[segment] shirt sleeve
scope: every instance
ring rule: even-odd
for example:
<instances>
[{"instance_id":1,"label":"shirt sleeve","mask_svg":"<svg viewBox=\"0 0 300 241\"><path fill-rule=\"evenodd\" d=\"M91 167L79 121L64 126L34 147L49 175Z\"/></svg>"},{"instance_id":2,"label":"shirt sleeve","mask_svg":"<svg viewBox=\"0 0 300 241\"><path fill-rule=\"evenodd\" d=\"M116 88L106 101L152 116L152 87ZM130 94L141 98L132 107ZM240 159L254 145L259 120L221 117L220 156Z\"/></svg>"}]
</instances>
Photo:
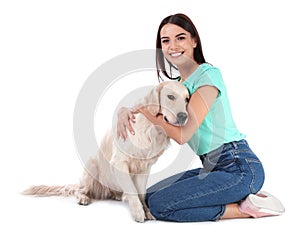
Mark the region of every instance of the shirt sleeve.
<instances>
[{"instance_id":1,"label":"shirt sleeve","mask_svg":"<svg viewBox=\"0 0 300 241\"><path fill-rule=\"evenodd\" d=\"M211 67L207 68L200 72L192 76L192 79L186 83L184 83L189 90L191 95L199 88L207 85L216 87L219 91L219 95L218 96L222 95L222 93L224 89L224 84L223 79L221 73L218 68L210 66Z\"/></svg>"}]
</instances>

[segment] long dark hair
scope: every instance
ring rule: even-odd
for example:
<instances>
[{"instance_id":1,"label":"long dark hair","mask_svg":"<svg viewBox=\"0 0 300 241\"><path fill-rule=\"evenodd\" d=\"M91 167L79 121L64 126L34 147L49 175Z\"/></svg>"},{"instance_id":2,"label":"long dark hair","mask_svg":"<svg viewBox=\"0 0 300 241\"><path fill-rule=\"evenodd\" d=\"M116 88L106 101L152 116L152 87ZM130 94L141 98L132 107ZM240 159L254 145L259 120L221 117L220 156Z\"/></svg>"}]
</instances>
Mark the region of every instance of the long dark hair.
<instances>
[{"instance_id":1,"label":"long dark hair","mask_svg":"<svg viewBox=\"0 0 300 241\"><path fill-rule=\"evenodd\" d=\"M176 66L175 66L166 59L164 57L162 50L161 41L161 37L160 33L163 26L169 23L174 24L182 28L191 34L191 37L194 38L197 44L195 49L194 50L194 60L199 64L206 63L205 59L203 55L202 47L199 35L197 30L190 18L184 14L178 13L179 14L171 15L163 19L159 26L157 34L156 45L156 64L158 79L163 81L163 78L161 74L162 74L169 79L173 80L177 80L181 77L180 76L174 77L172 77L172 69L173 69L177 70ZM166 70L166 62L168 63L169 70L170 76Z\"/></svg>"}]
</instances>

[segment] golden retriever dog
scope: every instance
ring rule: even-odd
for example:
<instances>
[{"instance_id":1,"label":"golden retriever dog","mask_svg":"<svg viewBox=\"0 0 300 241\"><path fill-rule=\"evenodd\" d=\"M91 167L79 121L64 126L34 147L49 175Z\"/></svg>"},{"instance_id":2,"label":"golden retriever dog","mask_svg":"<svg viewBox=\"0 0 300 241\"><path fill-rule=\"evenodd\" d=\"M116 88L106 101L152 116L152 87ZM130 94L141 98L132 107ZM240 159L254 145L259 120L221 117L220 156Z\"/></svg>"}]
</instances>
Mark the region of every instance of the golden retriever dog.
<instances>
[{"instance_id":1,"label":"golden retriever dog","mask_svg":"<svg viewBox=\"0 0 300 241\"><path fill-rule=\"evenodd\" d=\"M84 172L79 184L63 186L33 186L23 192L24 195L47 196L57 195L64 196L76 196L80 205L88 205L92 199L105 199L124 200L128 201L130 209L134 219L139 222L143 222L147 219L154 219L149 210L145 202L146 186L151 167L163 153L168 146L170 142L169 138L161 128L154 125L142 114L138 113L136 116L136 122L131 124L135 131L135 135L129 134L125 141L117 137L110 129L101 141L97 156L87 161ZM162 114L165 121L171 124L179 126L185 125L188 119L187 111L187 107L189 96L188 90L181 83L169 81L160 84L152 89L139 104L145 106L152 115Z\"/></svg>"}]
</instances>

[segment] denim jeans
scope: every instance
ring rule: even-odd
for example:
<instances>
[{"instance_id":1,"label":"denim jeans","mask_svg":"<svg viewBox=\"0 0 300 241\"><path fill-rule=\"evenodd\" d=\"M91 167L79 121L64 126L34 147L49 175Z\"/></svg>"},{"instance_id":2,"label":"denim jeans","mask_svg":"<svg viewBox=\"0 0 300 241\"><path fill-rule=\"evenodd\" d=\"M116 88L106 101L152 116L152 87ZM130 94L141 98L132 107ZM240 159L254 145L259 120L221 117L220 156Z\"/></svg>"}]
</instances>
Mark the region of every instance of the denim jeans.
<instances>
[{"instance_id":1,"label":"denim jeans","mask_svg":"<svg viewBox=\"0 0 300 241\"><path fill-rule=\"evenodd\" d=\"M246 140L241 140L222 145L221 147L207 154L199 156L204 168L198 168L174 175L155 184L147 190L146 201L153 216L159 220L185 222L208 221L212 221L220 219L224 213L226 204L236 203L248 196L249 194L258 192L262 186L264 181L264 172L263 167L260 161L250 148Z\"/></svg>"}]
</instances>

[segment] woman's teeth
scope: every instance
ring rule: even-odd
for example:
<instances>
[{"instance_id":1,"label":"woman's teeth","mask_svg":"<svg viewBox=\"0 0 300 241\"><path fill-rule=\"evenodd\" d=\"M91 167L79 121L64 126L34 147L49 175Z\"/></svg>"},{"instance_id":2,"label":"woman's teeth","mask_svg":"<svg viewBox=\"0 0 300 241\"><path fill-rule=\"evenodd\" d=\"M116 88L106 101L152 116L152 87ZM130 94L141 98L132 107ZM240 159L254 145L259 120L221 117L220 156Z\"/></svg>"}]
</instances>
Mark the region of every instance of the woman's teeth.
<instances>
[{"instance_id":1,"label":"woman's teeth","mask_svg":"<svg viewBox=\"0 0 300 241\"><path fill-rule=\"evenodd\" d=\"M183 52L178 52L180 53L175 53L169 54L173 57L177 57L183 54Z\"/></svg>"}]
</instances>

